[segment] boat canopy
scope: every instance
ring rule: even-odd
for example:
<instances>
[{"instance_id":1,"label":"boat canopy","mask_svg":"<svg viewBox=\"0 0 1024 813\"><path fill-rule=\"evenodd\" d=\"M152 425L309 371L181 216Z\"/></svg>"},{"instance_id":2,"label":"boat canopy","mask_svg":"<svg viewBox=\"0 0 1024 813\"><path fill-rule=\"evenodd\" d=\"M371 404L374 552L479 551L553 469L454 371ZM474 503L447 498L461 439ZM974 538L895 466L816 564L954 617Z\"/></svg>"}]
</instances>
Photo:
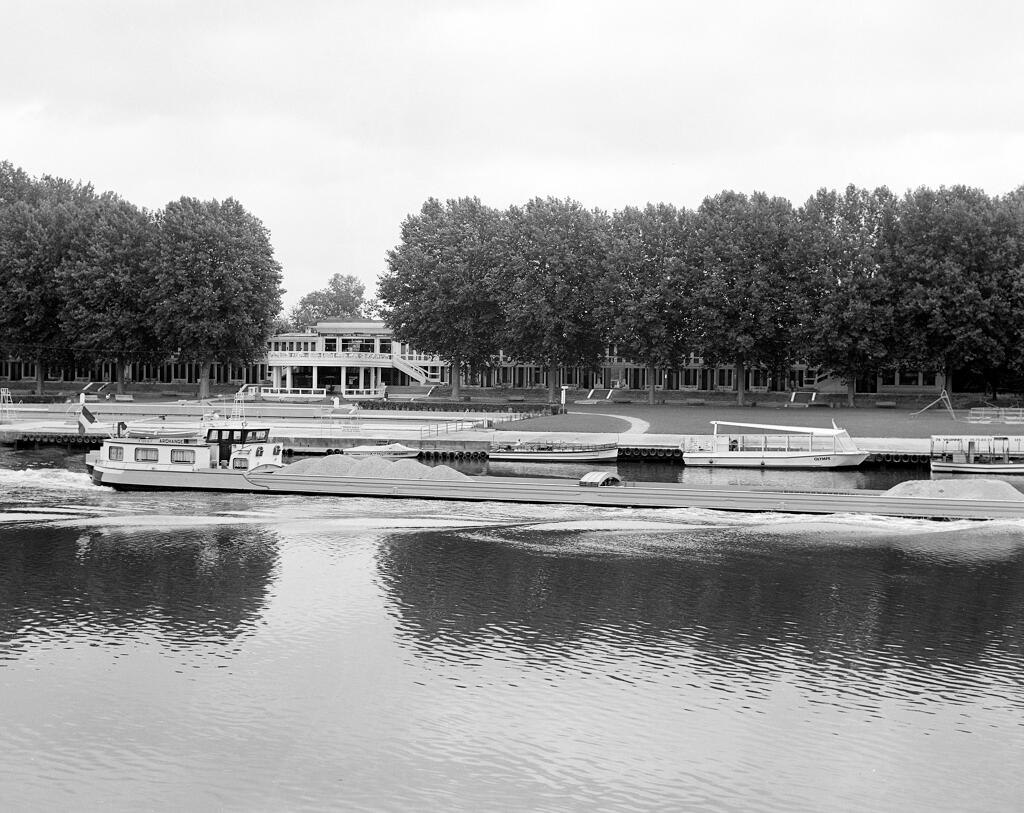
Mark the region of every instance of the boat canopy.
<instances>
[{"instance_id":1,"label":"boat canopy","mask_svg":"<svg viewBox=\"0 0 1024 813\"><path fill-rule=\"evenodd\" d=\"M833 421L832 428L812 427L803 427L742 423L713 420L709 422L715 427L715 434L718 434L719 427L737 427L735 428L757 430L761 433L786 433L827 436L832 437L846 434L846 430L837 427Z\"/></svg>"}]
</instances>

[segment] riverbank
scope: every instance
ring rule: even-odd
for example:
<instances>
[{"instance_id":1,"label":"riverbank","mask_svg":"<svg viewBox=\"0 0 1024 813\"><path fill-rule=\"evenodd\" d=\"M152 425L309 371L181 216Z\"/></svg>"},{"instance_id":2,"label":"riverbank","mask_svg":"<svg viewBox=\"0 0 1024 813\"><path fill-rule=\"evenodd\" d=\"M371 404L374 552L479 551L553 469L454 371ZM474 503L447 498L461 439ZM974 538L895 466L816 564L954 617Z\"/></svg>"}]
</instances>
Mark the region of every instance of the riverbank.
<instances>
[{"instance_id":1,"label":"riverbank","mask_svg":"<svg viewBox=\"0 0 1024 813\"><path fill-rule=\"evenodd\" d=\"M829 427L833 421L855 438L911 438L924 439L941 434L1024 434L1024 425L976 424L955 420L945 410L933 409L916 416L908 412L886 409L839 408L831 409L806 409L771 406L742 407L718 404L697 406L601 403L597 404L568 404L564 414L532 418L507 424L499 428L514 431L619 433L632 431L629 419L647 424L646 432L655 434L692 435L711 434L711 420L808 427Z\"/></svg>"}]
</instances>

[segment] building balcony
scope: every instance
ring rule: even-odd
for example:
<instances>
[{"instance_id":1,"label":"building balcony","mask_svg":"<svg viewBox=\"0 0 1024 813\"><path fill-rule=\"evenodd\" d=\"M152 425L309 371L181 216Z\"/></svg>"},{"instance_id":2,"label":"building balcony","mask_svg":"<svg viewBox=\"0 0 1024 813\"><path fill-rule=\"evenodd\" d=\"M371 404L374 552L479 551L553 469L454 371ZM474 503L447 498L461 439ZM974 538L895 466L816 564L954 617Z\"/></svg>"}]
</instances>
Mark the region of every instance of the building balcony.
<instances>
[{"instance_id":1,"label":"building balcony","mask_svg":"<svg viewBox=\"0 0 1024 813\"><path fill-rule=\"evenodd\" d=\"M344 351L268 351L267 356L267 363L271 365L306 366L317 365L344 366L350 364L354 366L380 366L384 364L392 364L397 354L387 353Z\"/></svg>"}]
</instances>

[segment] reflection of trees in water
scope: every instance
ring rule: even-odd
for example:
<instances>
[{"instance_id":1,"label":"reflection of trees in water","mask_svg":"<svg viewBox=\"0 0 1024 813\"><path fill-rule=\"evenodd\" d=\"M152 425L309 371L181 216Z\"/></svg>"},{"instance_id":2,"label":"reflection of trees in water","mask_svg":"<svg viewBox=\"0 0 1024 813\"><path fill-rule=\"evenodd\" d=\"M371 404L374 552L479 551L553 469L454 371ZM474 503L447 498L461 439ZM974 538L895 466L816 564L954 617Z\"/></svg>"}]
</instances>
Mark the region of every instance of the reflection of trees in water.
<instances>
[{"instance_id":1,"label":"reflection of trees in water","mask_svg":"<svg viewBox=\"0 0 1024 813\"><path fill-rule=\"evenodd\" d=\"M968 563L922 559L888 546L780 545L775 541L718 530L676 537L678 545L661 535L659 553L640 556L591 554L563 535L508 531L500 539L459 532L426 532L391 538L382 547L377 567L401 629L429 652L441 647L464 648L487 647L500 636L502 646L523 652L565 650L584 638L643 639L648 646L677 646L682 642L726 660L754 655L760 660L857 661L863 666L891 666L893 659L921 664L960 663L976 658L991 647L1019 654L1024 648L1024 555L1019 551L999 560Z\"/></svg>"},{"instance_id":2,"label":"reflection of trees in water","mask_svg":"<svg viewBox=\"0 0 1024 813\"><path fill-rule=\"evenodd\" d=\"M127 632L143 626L184 647L195 641L226 641L236 637L259 620L278 556L274 536L263 528L221 526L200 529L136 530L107 534L67 529L21 527L4 531L11 537L0 545L0 644L14 643L27 634L67 634L74 628L96 630L100 637Z\"/></svg>"}]
</instances>

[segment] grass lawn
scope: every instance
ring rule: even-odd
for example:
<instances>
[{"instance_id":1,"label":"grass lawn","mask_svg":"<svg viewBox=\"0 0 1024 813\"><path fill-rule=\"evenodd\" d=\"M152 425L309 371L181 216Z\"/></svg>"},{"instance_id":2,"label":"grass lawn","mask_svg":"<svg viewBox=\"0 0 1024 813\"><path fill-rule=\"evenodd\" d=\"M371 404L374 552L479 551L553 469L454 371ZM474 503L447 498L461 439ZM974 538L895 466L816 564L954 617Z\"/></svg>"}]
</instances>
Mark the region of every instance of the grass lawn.
<instances>
[{"instance_id":1,"label":"grass lawn","mask_svg":"<svg viewBox=\"0 0 1024 813\"><path fill-rule=\"evenodd\" d=\"M628 423L611 416L622 415L647 421L650 425L649 432L656 434L711 434L710 420L718 420L777 425L830 427L833 420L841 428L847 429L852 437L885 438L926 438L934 434L968 435L1005 434L1017 435L1024 434L1024 425L974 424L954 420L945 409L933 408L914 418L908 411L873 408L821 408L801 409L774 407L740 407L716 404L703 406L623 404L608 403L596 405L569 405L567 414L518 421L502 427L511 431L545 431L619 433L628 431Z\"/></svg>"}]
</instances>

